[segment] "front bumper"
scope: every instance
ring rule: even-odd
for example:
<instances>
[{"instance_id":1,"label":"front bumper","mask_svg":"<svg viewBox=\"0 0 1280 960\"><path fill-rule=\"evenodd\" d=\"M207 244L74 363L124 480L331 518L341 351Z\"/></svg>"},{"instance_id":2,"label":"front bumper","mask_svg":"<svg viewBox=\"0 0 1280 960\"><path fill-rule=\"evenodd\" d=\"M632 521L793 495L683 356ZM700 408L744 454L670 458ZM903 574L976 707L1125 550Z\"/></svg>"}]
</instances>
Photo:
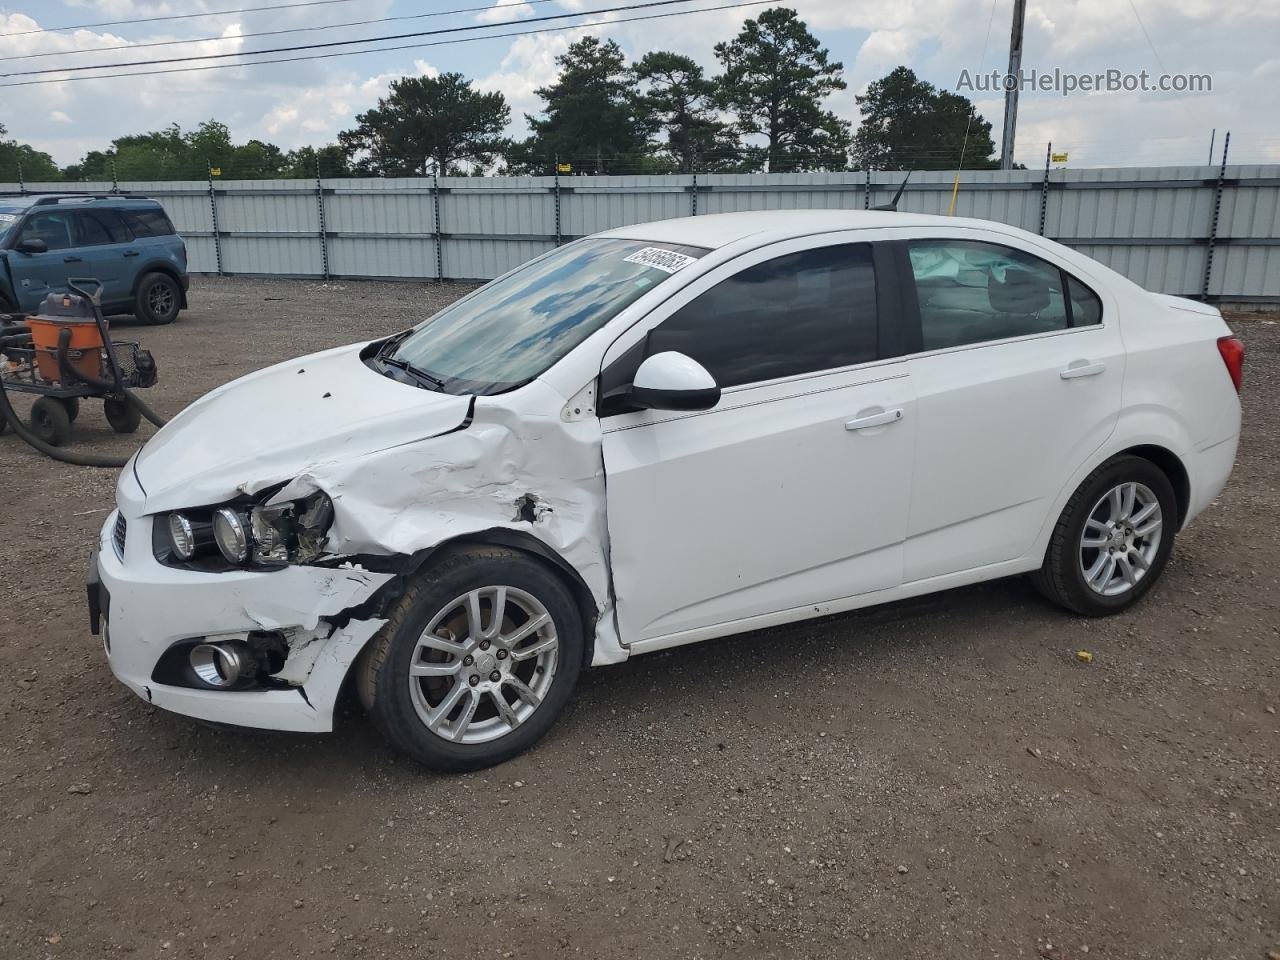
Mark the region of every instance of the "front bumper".
<instances>
[{"instance_id":1,"label":"front bumper","mask_svg":"<svg viewBox=\"0 0 1280 960\"><path fill-rule=\"evenodd\" d=\"M110 669L117 678L149 703L174 712L209 721L255 728L305 732L331 731L334 702L349 667L367 641L385 621L380 619L351 619L338 629L327 621L368 600L392 575L356 569L292 566L280 570L207 573L169 567L154 559L150 515L127 516L122 550L115 541L117 511L109 515L90 565L87 587L91 629L101 629ZM285 633L290 650L280 677L292 685L284 689L207 690L154 682L153 674L161 655L175 643L198 638L225 639L261 629Z\"/></svg>"}]
</instances>

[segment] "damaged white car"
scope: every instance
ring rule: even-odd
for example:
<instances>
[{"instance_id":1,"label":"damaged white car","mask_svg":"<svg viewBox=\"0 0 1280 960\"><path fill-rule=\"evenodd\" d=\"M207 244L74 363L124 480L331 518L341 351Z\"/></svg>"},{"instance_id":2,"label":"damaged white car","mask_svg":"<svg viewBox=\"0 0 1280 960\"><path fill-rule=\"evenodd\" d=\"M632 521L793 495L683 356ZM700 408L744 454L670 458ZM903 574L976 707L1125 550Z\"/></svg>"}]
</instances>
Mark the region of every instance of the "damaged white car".
<instances>
[{"instance_id":1,"label":"damaged white car","mask_svg":"<svg viewBox=\"0 0 1280 960\"><path fill-rule=\"evenodd\" d=\"M1011 227L978 221L877 212L801 211L723 215L637 225L576 241L517 268L404 333L279 364L216 389L172 420L125 468L89 574L90 615L116 677L151 704L212 722L293 731L330 731L339 688L350 678L372 718L395 745L433 768L459 770L494 764L530 746L554 724L584 666L617 663L634 654L1025 572L1059 605L1088 616L1124 610L1152 587L1169 557L1175 533L1210 504L1230 475L1240 427L1241 346L1213 307L1148 292L1079 253Z\"/></svg>"}]
</instances>

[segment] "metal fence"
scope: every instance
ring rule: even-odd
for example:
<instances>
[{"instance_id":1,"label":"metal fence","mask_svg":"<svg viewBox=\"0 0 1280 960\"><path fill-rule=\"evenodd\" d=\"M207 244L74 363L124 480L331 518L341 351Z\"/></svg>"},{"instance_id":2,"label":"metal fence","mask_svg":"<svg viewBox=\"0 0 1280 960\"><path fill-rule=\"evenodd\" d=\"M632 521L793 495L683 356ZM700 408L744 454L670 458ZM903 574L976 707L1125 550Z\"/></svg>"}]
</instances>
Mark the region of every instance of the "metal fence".
<instances>
[{"instance_id":1,"label":"metal fence","mask_svg":"<svg viewBox=\"0 0 1280 960\"><path fill-rule=\"evenodd\" d=\"M188 245L192 272L327 278L489 279L557 244L607 228L658 219L748 210L808 208L861 209L888 202L904 177L899 171L835 173L620 176L358 179L96 183L75 185L76 191L135 193L161 199ZM1280 165L968 172L962 175L955 214L1005 222L1068 244L1153 290L1222 301L1280 300ZM946 214L954 175L945 172L914 173L898 207L903 211ZM67 184L0 184L0 193L65 192Z\"/></svg>"}]
</instances>

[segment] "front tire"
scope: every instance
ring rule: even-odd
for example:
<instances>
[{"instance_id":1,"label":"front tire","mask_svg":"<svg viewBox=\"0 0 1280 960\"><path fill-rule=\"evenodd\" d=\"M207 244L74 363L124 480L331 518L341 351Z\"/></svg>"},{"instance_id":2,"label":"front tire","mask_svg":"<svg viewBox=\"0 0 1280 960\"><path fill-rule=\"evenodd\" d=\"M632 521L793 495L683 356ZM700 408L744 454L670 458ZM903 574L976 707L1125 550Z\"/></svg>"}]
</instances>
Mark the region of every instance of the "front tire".
<instances>
[{"instance_id":1,"label":"front tire","mask_svg":"<svg viewBox=\"0 0 1280 960\"><path fill-rule=\"evenodd\" d=\"M1178 505L1172 485L1166 474L1152 462L1134 455L1121 455L1100 466L1082 482L1065 507L1053 531L1042 568L1032 575L1032 582L1046 599L1084 616L1102 616L1126 610L1151 589L1162 572L1171 553L1178 520Z\"/></svg>"},{"instance_id":2,"label":"front tire","mask_svg":"<svg viewBox=\"0 0 1280 960\"><path fill-rule=\"evenodd\" d=\"M66 406L58 398L43 396L33 402L30 413L30 423L32 432L42 441L50 446L61 447L71 438L71 419Z\"/></svg>"},{"instance_id":3,"label":"front tire","mask_svg":"<svg viewBox=\"0 0 1280 960\"><path fill-rule=\"evenodd\" d=\"M373 722L396 748L436 771L475 770L503 762L529 748L550 729L570 697L582 666L584 645L583 628L576 604L561 579L544 564L518 551L497 547L478 547L447 553L414 580L357 665L356 686Z\"/></svg>"},{"instance_id":4,"label":"front tire","mask_svg":"<svg viewBox=\"0 0 1280 960\"><path fill-rule=\"evenodd\" d=\"M149 324L160 325L174 322L181 308L181 289L177 281L169 274L156 272L145 275L139 283L135 300L135 317Z\"/></svg>"}]
</instances>

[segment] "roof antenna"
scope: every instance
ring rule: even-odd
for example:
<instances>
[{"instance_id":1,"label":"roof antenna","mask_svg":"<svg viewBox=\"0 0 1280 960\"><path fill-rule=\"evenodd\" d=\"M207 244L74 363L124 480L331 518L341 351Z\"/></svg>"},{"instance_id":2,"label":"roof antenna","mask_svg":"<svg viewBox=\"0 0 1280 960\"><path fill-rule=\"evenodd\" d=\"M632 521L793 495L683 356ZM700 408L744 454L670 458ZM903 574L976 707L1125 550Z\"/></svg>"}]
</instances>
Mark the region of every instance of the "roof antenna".
<instances>
[{"instance_id":1,"label":"roof antenna","mask_svg":"<svg viewBox=\"0 0 1280 960\"><path fill-rule=\"evenodd\" d=\"M905 189L913 171L909 170L907 174L890 203L873 207L872 209L876 211L882 211L897 212L897 205Z\"/></svg>"}]
</instances>

